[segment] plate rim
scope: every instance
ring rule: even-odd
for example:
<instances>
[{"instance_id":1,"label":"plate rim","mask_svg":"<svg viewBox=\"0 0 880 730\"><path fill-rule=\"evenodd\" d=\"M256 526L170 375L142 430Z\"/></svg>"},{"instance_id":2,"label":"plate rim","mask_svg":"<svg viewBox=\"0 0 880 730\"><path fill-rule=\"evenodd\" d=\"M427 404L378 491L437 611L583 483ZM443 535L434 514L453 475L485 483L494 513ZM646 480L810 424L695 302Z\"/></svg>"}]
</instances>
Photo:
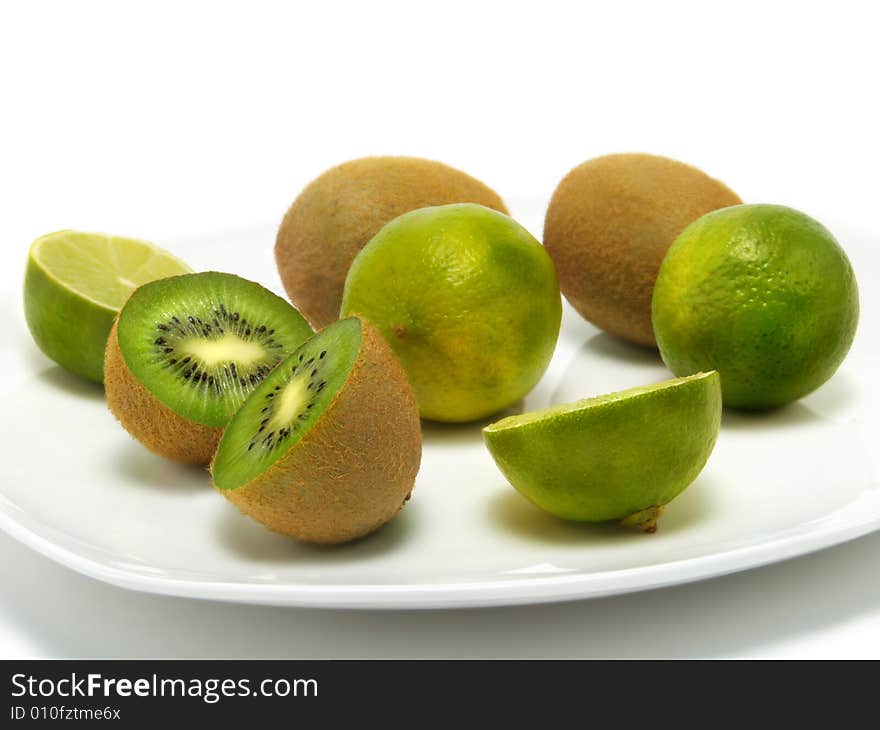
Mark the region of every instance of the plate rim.
<instances>
[{"instance_id":1,"label":"plate rim","mask_svg":"<svg viewBox=\"0 0 880 730\"><path fill-rule=\"evenodd\" d=\"M848 542L880 530L880 508L862 513L862 519L841 519L841 515L832 513L817 521L814 529L781 536L715 553L639 567L605 571L526 578L417 584L405 583L380 585L362 584L321 585L302 583L267 584L160 577L108 565L71 549L25 525L2 505L0 509L0 529L18 542L61 565L88 577L123 589L166 596L243 604L351 610L391 610L480 608L545 604L608 597L698 582L784 561Z\"/></svg>"}]
</instances>

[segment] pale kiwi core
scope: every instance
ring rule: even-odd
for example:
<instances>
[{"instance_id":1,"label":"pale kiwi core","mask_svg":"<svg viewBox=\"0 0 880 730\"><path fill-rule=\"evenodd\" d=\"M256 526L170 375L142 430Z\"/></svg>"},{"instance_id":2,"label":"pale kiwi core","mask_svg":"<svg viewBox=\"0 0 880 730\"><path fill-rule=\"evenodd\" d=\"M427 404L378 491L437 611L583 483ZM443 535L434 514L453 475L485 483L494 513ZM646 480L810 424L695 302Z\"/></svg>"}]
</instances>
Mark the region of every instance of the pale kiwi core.
<instances>
[{"instance_id":1,"label":"pale kiwi core","mask_svg":"<svg viewBox=\"0 0 880 730\"><path fill-rule=\"evenodd\" d=\"M335 395L343 386L355 362L361 343L360 323L354 318L338 322L301 346L295 355L277 366L238 411L229 425L215 457L213 470L216 485L222 489L232 489L242 486L262 473L294 447L314 426L331 404Z\"/></svg>"}]
</instances>

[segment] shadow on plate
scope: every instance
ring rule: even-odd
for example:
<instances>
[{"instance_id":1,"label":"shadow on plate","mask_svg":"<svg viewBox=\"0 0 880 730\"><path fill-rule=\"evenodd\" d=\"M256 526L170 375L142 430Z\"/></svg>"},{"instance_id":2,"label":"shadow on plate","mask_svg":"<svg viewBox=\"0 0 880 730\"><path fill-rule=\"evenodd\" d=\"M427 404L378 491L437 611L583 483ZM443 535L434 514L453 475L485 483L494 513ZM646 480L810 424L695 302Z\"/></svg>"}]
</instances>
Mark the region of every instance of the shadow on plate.
<instances>
[{"instance_id":1,"label":"shadow on plate","mask_svg":"<svg viewBox=\"0 0 880 730\"><path fill-rule=\"evenodd\" d=\"M620 526L617 522L598 523L581 523L560 519L541 510L511 488L497 493L490 500L487 511L489 520L506 532L513 533L532 541L558 545L576 545L607 544L638 539L650 540L653 536ZM666 535L685 529L705 518L711 511L711 495L713 487L710 478L701 475L686 491L667 506L658 524L658 534Z\"/></svg>"},{"instance_id":2,"label":"shadow on plate","mask_svg":"<svg viewBox=\"0 0 880 730\"><path fill-rule=\"evenodd\" d=\"M582 399L654 382L673 377L665 368L656 350L639 346L622 341L601 332L592 335L577 349L566 366L563 375L550 398L551 404L569 403Z\"/></svg>"},{"instance_id":3,"label":"shadow on plate","mask_svg":"<svg viewBox=\"0 0 880 730\"><path fill-rule=\"evenodd\" d=\"M847 372L838 372L817 390L805 397L805 401L811 410L821 416L834 417L844 413L865 402L865 395L860 388L857 380Z\"/></svg>"},{"instance_id":4,"label":"shadow on plate","mask_svg":"<svg viewBox=\"0 0 880 730\"><path fill-rule=\"evenodd\" d=\"M104 390L102 385L79 377L57 365L52 365L39 371L37 376L39 380L62 392L67 395L93 400L104 400ZM41 359L41 365L45 365L45 359Z\"/></svg>"},{"instance_id":5,"label":"shadow on plate","mask_svg":"<svg viewBox=\"0 0 880 730\"><path fill-rule=\"evenodd\" d=\"M471 443L482 443L482 436L481 432L484 427L508 416L520 414L524 411L524 400L522 399L506 409L485 418L465 423L450 423L422 420L421 425L423 438L426 443L458 445L465 445Z\"/></svg>"},{"instance_id":6,"label":"shadow on plate","mask_svg":"<svg viewBox=\"0 0 880 730\"><path fill-rule=\"evenodd\" d=\"M419 518L412 504L408 503L395 518L375 532L355 541L338 545L323 546L300 542L290 537L272 532L247 516L241 513L231 504L221 514L216 526L216 532L220 545L241 558L264 563L293 563L299 561L328 564L342 563L371 558L398 548L415 533Z\"/></svg>"},{"instance_id":7,"label":"shadow on plate","mask_svg":"<svg viewBox=\"0 0 880 730\"><path fill-rule=\"evenodd\" d=\"M656 348L637 345L612 336L604 332L598 332L584 342L579 353L584 353L601 356L605 359L610 359L626 362L635 365L663 365L662 361Z\"/></svg>"},{"instance_id":8,"label":"shadow on plate","mask_svg":"<svg viewBox=\"0 0 880 730\"><path fill-rule=\"evenodd\" d=\"M188 494L196 491L201 492L213 490L206 467L177 463L154 454L132 439L126 440L122 439L114 450L109 461L110 468L122 486L134 485L135 487L172 494Z\"/></svg>"},{"instance_id":9,"label":"shadow on plate","mask_svg":"<svg viewBox=\"0 0 880 730\"><path fill-rule=\"evenodd\" d=\"M586 545L598 541L619 540L628 534L615 525L604 523L596 524L571 522L554 517L533 505L524 497L512 490L508 489L497 493L490 499L487 512L488 520L507 533L512 533L533 541L559 545Z\"/></svg>"},{"instance_id":10,"label":"shadow on plate","mask_svg":"<svg viewBox=\"0 0 880 730\"><path fill-rule=\"evenodd\" d=\"M814 424L822 420L822 416L816 413L801 402L793 402L781 407L769 410L759 411L737 410L725 408L722 415L722 429L760 431L781 428L789 428L794 426Z\"/></svg>"},{"instance_id":11,"label":"shadow on plate","mask_svg":"<svg viewBox=\"0 0 880 730\"><path fill-rule=\"evenodd\" d=\"M686 530L707 519L713 513L713 495L721 489L721 485L717 484L712 476L703 473L682 493L666 506L658 524L658 534L666 535Z\"/></svg>"}]
</instances>

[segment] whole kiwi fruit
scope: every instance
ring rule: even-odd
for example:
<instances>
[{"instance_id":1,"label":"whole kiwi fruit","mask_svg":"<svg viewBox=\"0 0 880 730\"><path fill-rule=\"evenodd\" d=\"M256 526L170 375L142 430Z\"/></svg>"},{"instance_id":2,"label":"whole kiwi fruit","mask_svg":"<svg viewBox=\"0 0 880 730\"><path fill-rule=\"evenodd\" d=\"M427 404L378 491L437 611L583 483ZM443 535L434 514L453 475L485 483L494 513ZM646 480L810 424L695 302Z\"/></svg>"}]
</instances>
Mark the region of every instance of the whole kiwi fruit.
<instances>
[{"instance_id":1,"label":"whole kiwi fruit","mask_svg":"<svg viewBox=\"0 0 880 730\"><path fill-rule=\"evenodd\" d=\"M289 302L255 283L230 274L206 272L166 278L140 286L125 303L112 327L106 347L104 365L105 391L109 408L125 429L151 451L176 461L204 465L209 463L225 426L239 406L276 365L313 334L310 326Z\"/></svg>"},{"instance_id":2,"label":"whole kiwi fruit","mask_svg":"<svg viewBox=\"0 0 880 730\"><path fill-rule=\"evenodd\" d=\"M587 161L570 171L556 188L546 214L543 241L556 266L562 292L571 304L583 317L610 334L643 346L656 346L651 319L651 301L655 279L667 249L686 226L708 212L743 202L738 196L722 183L687 164L661 156L631 153L607 155Z\"/></svg>"},{"instance_id":3,"label":"whole kiwi fruit","mask_svg":"<svg viewBox=\"0 0 880 730\"><path fill-rule=\"evenodd\" d=\"M243 512L272 530L304 541L329 544L349 541L368 534L394 517L410 496L421 459L421 429L416 401L403 370L380 333L360 318L348 318L335 322L304 343L263 381L237 412L224 433L210 468L216 489Z\"/></svg>"},{"instance_id":4,"label":"whole kiwi fruit","mask_svg":"<svg viewBox=\"0 0 880 730\"><path fill-rule=\"evenodd\" d=\"M478 203L507 214L507 209L498 194L478 180L454 168L435 161L410 157L380 156L352 160L326 171L306 187L289 208L279 228L275 246L275 257L281 279L289 298L317 330L338 319L346 274L356 254L386 223L402 214L418 208L463 202Z\"/></svg>"}]
</instances>

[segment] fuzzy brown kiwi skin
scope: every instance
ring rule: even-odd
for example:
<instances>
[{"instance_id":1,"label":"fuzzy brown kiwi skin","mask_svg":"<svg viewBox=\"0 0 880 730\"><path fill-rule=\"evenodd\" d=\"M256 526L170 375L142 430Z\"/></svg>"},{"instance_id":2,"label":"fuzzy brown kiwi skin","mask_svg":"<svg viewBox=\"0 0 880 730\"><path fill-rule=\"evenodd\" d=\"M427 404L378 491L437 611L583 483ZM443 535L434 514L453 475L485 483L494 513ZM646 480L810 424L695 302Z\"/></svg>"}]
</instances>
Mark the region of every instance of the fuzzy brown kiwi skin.
<instances>
[{"instance_id":1,"label":"fuzzy brown kiwi skin","mask_svg":"<svg viewBox=\"0 0 880 730\"><path fill-rule=\"evenodd\" d=\"M303 541L321 544L343 543L365 536L392 519L410 497L421 460L421 429L416 401L403 370L388 346L375 329L362 320L362 343L357 359L346 381L312 429L280 459L251 482L237 489L217 489L244 513L274 531Z\"/></svg>"},{"instance_id":2,"label":"fuzzy brown kiwi skin","mask_svg":"<svg viewBox=\"0 0 880 730\"><path fill-rule=\"evenodd\" d=\"M556 267L563 295L582 316L610 334L643 346L655 346L651 315L651 299L658 270L666 251L681 231L694 220L713 210L742 203L740 197L723 184L691 166L668 158L644 154L614 154L587 161L569 172L556 189L546 213L543 242Z\"/></svg>"},{"instance_id":3,"label":"fuzzy brown kiwi skin","mask_svg":"<svg viewBox=\"0 0 880 730\"><path fill-rule=\"evenodd\" d=\"M104 359L105 393L110 410L128 432L150 450L159 455L180 462L206 466L211 461L222 433L222 429L197 423L176 413L157 398L138 380L126 363L118 343L117 330L118 316L109 335Z\"/></svg>"},{"instance_id":4,"label":"fuzzy brown kiwi skin","mask_svg":"<svg viewBox=\"0 0 880 730\"><path fill-rule=\"evenodd\" d=\"M325 172L306 187L288 210L279 228L275 248L275 257L281 280L290 299L316 330L338 320L346 275L356 254L386 223L402 214L422 207L465 202L481 204L507 214L507 209L498 194L478 180L454 168L435 161L409 157L367 157L346 162Z\"/></svg>"}]
</instances>

